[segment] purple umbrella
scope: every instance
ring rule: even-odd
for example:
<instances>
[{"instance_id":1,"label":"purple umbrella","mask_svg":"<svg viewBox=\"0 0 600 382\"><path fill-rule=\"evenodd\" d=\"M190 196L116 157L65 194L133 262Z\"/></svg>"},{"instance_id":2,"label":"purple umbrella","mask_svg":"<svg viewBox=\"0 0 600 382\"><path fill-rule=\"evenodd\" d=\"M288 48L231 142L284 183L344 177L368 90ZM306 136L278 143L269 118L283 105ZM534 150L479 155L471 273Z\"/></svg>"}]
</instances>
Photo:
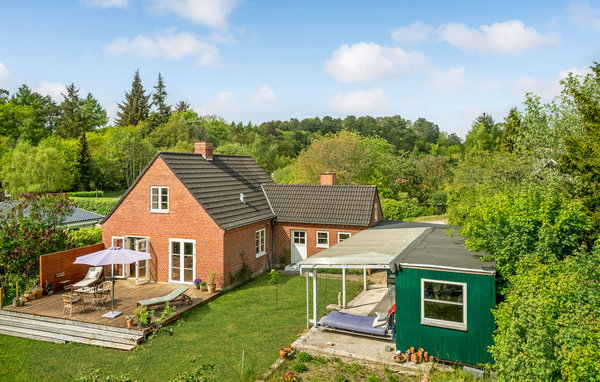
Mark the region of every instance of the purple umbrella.
<instances>
[{"instance_id":1,"label":"purple umbrella","mask_svg":"<svg viewBox=\"0 0 600 382\"><path fill-rule=\"evenodd\" d=\"M99 266L119 264L130 264L139 261L152 259L149 253L125 249L115 246L83 256L77 257L73 264L85 264L95 266ZM104 314L103 317L111 318L115 318L122 314L121 312L114 312L114 288L115 280L112 276L112 295L111 312Z\"/></svg>"}]
</instances>

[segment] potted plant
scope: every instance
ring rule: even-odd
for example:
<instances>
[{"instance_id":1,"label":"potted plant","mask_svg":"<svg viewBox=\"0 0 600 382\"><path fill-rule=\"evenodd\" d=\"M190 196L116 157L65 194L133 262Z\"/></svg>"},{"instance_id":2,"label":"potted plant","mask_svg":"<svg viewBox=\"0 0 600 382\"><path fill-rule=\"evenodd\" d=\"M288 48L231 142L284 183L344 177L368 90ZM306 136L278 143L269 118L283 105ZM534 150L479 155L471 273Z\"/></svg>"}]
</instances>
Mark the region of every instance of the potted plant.
<instances>
[{"instance_id":1,"label":"potted plant","mask_svg":"<svg viewBox=\"0 0 600 382\"><path fill-rule=\"evenodd\" d=\"M20 298L18 297L14 297L12 301L13 307L17 307L20 306Z\"/></svg>"},{"instance_id":2,"label":"potted plant","mask_svg":"<svg viewBox=\"0 0 600 382\"><path fill-rule=\"evenodd\" d=\"M199 283L201 291L207 291L208 289L206 281L202 281Z\"/></svg>"},{"instance_id":3,"label":"potted plant","mask_svg":"<svg viewBox=\"0 0 600 382\"><path fill-rule=\"evenodd\" d=\"M208 286L209 292L214 293L216 289L216 287L215 280L217 275L217 271L215 270L211 270L213 271L210 271L208 279Z\"/></svg>"},{"instance_id":4,"label":"potted plant","mask_svg":"<svg viewBox=\"0 0 600 382\"><path fill-rule=\"evenodd\" d=\"M200 285L202 281L200 278L196 278L195 280L194 278L193 284L195 285L196 289L201 289L201 285Z\"/></svg>"},{"instance_id":5,"label":"potted plant","mask_svg":"<svg viewBox=\"0 0 600 382\"><path fill-rule=\"evenodd\" d=\"M146 327L150 325L151 319L154 313L154 311L152 310L148 310L146 306L139 306L136 310L135 312L135 316L137 316L138 322L138 327Z\"/></svg>"},{"instance_id":6,"label":"potted plant","mask_svg":"<svg viewBox=\"0 0 600 382\"><path fill-rule=\"evenodd\" d=\"M19 296L19 301L18 305L21 306L25 305L25 303L27 300L25 297L21 296L20 298Z\"/></svg>"},{"instance_id":7,"label":"potted plant","mask_svg":"<svg viewBox=\"0 0 600 382\"><path fill-rule=\"evenodd\" d=\"M34 296L33 291L28 289L28 290L25 291L24 296L25 297L27 301L33 300L34 298Z\"/></svg>"},{"instance_id":8,"label":"potted plant","mask_svg":"<svg viewBox=\"0 0 600 382\"><path fill-rule=\"evenodd\" d=\"M132 327L134 325L136 317L136 315L128 315L127 317L126 315L126 319L127 325L128 327Z\"/></svg>"},{"instance_id":9,"label":"potted plant","mask_svg":"<svg viewBox=\"0 0 600 382\"><path fill-rule=\"evenodd\" d=\"M43 294L50 296L53 295L54 289L54 284L55 283L46 281L43 288Z\"/></svg>"},{"instance_id":10,"label":"potted plant","mask_svg":"<svg viewBox=\"0 0 600 382\"><path fill-rule=\"evenodd\" d=\"M36 283L32 289L33 297L33 298L38 299L42 297L43 292L41 286L38 284L40 283Z\"/></svg>"}]
</instances>

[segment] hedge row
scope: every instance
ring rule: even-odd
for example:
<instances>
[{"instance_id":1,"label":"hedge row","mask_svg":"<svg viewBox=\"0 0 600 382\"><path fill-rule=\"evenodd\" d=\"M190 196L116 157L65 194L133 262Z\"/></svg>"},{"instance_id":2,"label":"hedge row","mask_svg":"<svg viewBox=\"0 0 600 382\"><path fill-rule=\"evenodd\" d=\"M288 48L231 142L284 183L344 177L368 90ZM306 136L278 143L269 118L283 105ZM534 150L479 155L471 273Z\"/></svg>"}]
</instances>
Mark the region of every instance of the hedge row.
<instances>
[{"instance_id":1,"label":"hedge row","mask_svg":"<svg viewBox=\"0 0 600 382\"><path fill-rule=\"evenodd\" d=\"M116 198L100 198L78 197L72 197L71 199L73 200L77 207L106 216L112 209L120 199Z\"/></svg>"},{"instance_id":2,"label":"hedge row","mask_svg":"<svg viewBox=\"0 0 600 382\"><path fill-rule=\"evenodd\" d=\"M97 190L99 191L88 191L70 192L67 194L71 197L84 197L88 198L97 197L103 197L105 193L101 190Z\"/></svg>"}]
</instances>

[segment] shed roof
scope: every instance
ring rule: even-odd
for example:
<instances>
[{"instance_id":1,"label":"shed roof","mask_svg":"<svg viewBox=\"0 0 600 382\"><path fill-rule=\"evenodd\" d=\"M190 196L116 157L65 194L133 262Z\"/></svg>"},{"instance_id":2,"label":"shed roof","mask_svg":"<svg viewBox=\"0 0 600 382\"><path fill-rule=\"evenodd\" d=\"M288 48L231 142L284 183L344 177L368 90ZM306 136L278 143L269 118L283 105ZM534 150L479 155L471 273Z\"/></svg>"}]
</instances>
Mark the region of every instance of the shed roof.
<instances>
[{"instance_id":1,"label":"shed roof","mask_svg":"<svg viewBox=\"0 0 600 382\"><path fill-rule=\"evenodd\" d=\"M361 226L369 226L375 198L377 191L376 186L366 185L294 185L269 183L262 186L273 211L279 222L285 222Z\"/></svg>"},{"instance_id":2,"label":"shed roof","mask_svg":"<svg viewBox=\"0 0 600 382\"><path fill-rule=\"evenodd\" d=\"M88 221L93 222L97 222L104 218L104 216L95 213L81 208L74 207L70 214L66 216L62 224L66 225L76 223L84 222ZM0 213L5 213L9 211L11 207L11 202L0 202Z\"/></svg>"},{"instance_id":3,"label":"shed roof","mask_svg":"<svg viewBox=\"0 0 600 382\"><path fill-rule=\"evenodd\" d=\"M337 267L346 266L363 266L367 268L388 268L394 270L400 267L411 268L422 268L490 274L495 274L495 264L491 262L483 262L479 259L485 254L481 252L470 252L464 245L464 240L456 235L452 237L447 236L445 231L453 227L444 225L434 224L391 221L383 221L368 229L360 232L338 244L301 261L299 265L303 268Z\"/></svg>"}]
</instances>

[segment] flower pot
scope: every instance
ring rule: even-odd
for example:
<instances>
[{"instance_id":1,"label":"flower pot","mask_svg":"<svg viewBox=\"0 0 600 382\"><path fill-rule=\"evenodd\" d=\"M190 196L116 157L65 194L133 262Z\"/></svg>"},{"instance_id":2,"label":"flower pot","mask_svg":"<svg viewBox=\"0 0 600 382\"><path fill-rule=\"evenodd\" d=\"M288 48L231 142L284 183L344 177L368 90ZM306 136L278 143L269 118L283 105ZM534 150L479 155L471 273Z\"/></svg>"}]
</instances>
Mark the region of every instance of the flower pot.
<instances>
[{"instance_id":1,"label":"flower pot","mask_svg":"<svg viewBox=\"0 0 600 382\"><path fill-rule=\"evenodd\" d=\"M214 284L212 284L208 286L209 291L210 293L214 293L216 290L216 285Z\"/></svg>"},{"instance_id":2,"label":"flower pot","mask_svg":"<svg viewBox=\"0 0 600 382\"><path fill-rule=\"evenodd\" d=\"M14 308L18 307L20 303L16 301L12 303Z\"/></svg>"},{"instance_id":3,"label":"flower pot","mask_svg":"<svg viewBox=\"0 0 600 382\"><path fill-rule=\"evenodd\" d=\"M413 354L415 353L415 351L414 347L410 347L410 353Z\"/></svg>"},{"instance_id":4,"label":"flower pot","mask_svg":"<svg viewBox=\"0 0 600 382\"><path fill-rule=\"evenodd\" d=\"M434 357L433 356L429 356L429 362L434 362Z\"/></svg>"},{"instance_id":5,"label":"flower pot","mask_svg":"<svg viewBox=\"0 0 600 382\"><path fill-rule=\"evenodd\" d=\"M33 291L34 298L37 299L42 298L43 292L41 289L39 290Z\"/></svg>"},{"instance_id":6,"label":"flower pot","mask_svg":"<svg viewBox=\"0 0 600 382\"><path fill-rule=\"evenodd\" d=\"M126 320L127 324L128 327L132 327L135 323L135 319L130 319L132 320L127 319L129 320Z\"/></svg>"},{"instance_id":7,"label":"flower pot","mask_svg":"<svg viewBox=\"0 0 600 382\"><path fill-rule=\"evenodd\" d=\"M415 364L419 363L418 362L418 359L416 354L412 354L411 357L411 361Z\"/></svg>"},{"instance_id":8,"label":"flower pot","mask_svg":"<svg viewBox=\"0 0 600 382\"><path fill-rule=\"evenodd\" d=\"M24 296L27 300L28 301L33 300L34 296L32 292L31 292L24 294Z\"/></svg>"},{"instance_id":9,"label":"flower pot","mask_svg":"<svg viewBox=\"0 0 600 382\"><path fill-rule=\"evenodd\" d=\"M398 363L401 363L405 362L405 358L402 354L398 354L394 356L394 361Z\"/></svg>"},{"instance_id":10,"label":"flower pot","mask_svg":"<svg viewBox=\"0 0 600 382\"><path fill-rule=\"evenodd\" d=\"M286 358L289 353L288 349L286 348L281 348L279 354L280 354L280 358Z\"/></svg>"},{"instance_id":11,"label":"flower pot","mask_svg":"<svg viewBox=\"0 0 600 382\"><path fill-rule=\"evenodd\" d=\"M423 354L423 358L424 362L427 362L429 358L428 352L426 350Z\"/></svg>"},{"instance_id":12,"label":"flower pot","mask_svg":"<svg viewBox=\"0 0 600 382\"><path fill-rule=\"evenodd\" d=\"M208 290L208 286L206 285L202 285L200 289L202 290L200 291L206 291Z\"/></svg>"}]
</instances>

